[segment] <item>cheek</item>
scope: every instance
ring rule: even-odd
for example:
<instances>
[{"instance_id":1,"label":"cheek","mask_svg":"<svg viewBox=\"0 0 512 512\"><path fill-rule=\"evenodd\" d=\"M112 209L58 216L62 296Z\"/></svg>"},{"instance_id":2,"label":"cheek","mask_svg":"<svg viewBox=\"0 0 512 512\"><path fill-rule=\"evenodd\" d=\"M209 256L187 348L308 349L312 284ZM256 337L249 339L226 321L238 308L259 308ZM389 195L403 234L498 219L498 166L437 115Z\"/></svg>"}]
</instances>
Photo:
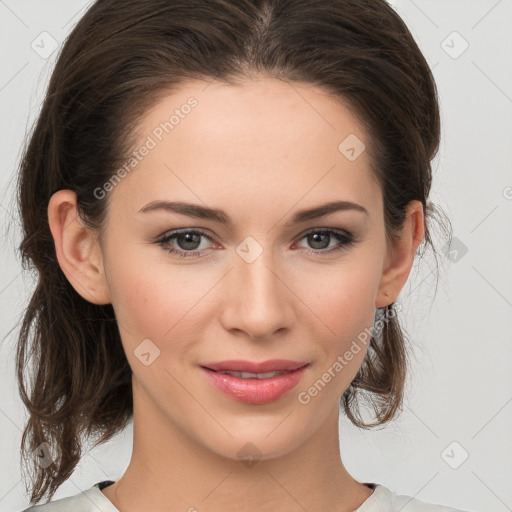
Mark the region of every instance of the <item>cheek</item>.
<instances>
[{"instance_id":1,"label":"cheek","mask_svg":"<svg viewBox=\"0 0 512 512\"><path fill-rule=\"evenodd\" d=\"M317 318L319 327L316 340L321 355L316 369L309 384L315 386L318 378L323 382L318 383L317 390L328 382L332 382L327 393L323 394L325 398L339 396L355 377L365 357L371 337L371 331L375 318L375 301L381 275L380 271L382 262L378 257L379 251L360 251L357 260L347 259L346 264L324 273L320 272L310 276L304 283L303 294L309 289L316 291L310 294L308 305Z\"/></svg>"},{"instance_id":2,"label":"cheek","mask_svg":"<svg viewBox=\"0 0 512 512\"><path fill-rule=\"evenodd\" d=\"M157 340L161 338L186 311L186 298L188 287L183 283L176 279L171 282L165 283L165 278L156 267L152 267L135 253L130 254L126 253L123 257L111 261L110 280L110 289L112 302L123 339L129 340L130 345L139 343L146 338Z\"/></svg>"},{"instance_id":3,"label":"cheek","mask_svg":"<svg viewBox=\"0 0 512 512\"><path fill-rule=\"evenodd\" d=\"M327 272L318 272L303 280L301 295L306 298L305 302L317 317L328 333L338 340L341 336L344 340L347 335L357 335L360 330L372 325L375 312L375 304L380 278L376 261L361 259L358 263L339 267L331 269Z\"/></svg>"},{"instance_id":4,"label":"cheek","mask_svg":"<svg viewBox=\"0 0 512 512\"><path fill-rule=\"evenodd\" d=\"M207 313L204 309L211 300L210 294L218 277L212 273L198 272L189 267L171 269L167 264L147 265L147 256L134 251L131 255L127 253L111 266L111 296L124 345L129 359L134 357L133 352L143 340L149 339L160 349L182 356L186 354L189 346L195 338L194 334L202 329Z\"/></svg>"},{"instance_id":5,"label":"cheek","mask_svg":"<svg viewBox=\"0 0 512 512\"><path fill-rule=\"evenodd\" d=\"M207 323L216 312L214 307L225 295L221 291L223 284L218 282L222 274L207 267L188 265L172 268L173 263L158 259L158 264L148 265L147 247L134 247L131 251L125 249L121 255L113 251L109 266L111 296L120 330L128 357L133 357L133 351L144 339L150 339L161 349L185 355L196 334L208 327ZM293 292L288 299L295 304L302 324L318 342L323 355L343 353L353 340L365 329L372 325L375 312L375 298L380 276L379 271L378 247L372 247L368 245L348 256L338 265L324 265L308 263L283 276L284 281L290 281Z\"/></svg>"}]
</instances>

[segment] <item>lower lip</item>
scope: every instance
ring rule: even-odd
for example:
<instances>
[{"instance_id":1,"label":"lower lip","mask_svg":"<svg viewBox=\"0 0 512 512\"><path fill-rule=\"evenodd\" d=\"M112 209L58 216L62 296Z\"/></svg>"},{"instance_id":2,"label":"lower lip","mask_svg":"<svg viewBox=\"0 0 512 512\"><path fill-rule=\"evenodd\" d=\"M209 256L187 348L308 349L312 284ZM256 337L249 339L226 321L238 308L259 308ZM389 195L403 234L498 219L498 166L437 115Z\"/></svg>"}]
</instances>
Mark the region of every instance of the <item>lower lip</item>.
<instances>
[{"instance_id":1,"label":"lower lip","mask_svg":"<svg viewBox=\"0 0 512 512\"><path fill-rule=\"evenodd\" d=\"M201 369L212 384L220 391L226 395L238 401L250 404L264 404L269 403L278 399L296 386L300 380L307 366L305 366L282 375L266 379L246 379L213 371L202 367Z\"/></svg>"}]
</instances>

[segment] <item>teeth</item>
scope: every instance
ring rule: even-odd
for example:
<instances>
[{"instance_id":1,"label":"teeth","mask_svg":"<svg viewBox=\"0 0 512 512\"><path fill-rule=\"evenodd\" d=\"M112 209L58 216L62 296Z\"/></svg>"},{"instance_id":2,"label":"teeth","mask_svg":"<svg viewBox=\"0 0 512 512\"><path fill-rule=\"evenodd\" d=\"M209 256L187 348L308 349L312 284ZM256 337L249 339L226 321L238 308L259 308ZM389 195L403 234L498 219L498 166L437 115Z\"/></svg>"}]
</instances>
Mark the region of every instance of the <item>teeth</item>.
<instances>
[{"instance_id":1,"label":"teeth","mask_svg":"<svg viewBox=\"0 0 512 512\"><path fill-rule=\"evenodd\" d=\"M277 371L262 373L241 372L235 371L219 371L219 373L230 375L236 377L247 379L266 379L278 376L287 372L283 371Z\"/></svg>"}]
</instances>

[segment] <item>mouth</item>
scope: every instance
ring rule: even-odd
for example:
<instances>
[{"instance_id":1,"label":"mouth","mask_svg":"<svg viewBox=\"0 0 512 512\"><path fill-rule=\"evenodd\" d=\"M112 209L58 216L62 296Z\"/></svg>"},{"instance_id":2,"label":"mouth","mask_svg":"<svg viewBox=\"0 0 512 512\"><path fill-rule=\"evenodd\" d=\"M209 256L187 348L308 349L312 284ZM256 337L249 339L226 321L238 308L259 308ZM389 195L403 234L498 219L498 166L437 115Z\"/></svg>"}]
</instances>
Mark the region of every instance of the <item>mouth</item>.
<instances>
[{"instance_id":1,"label":"mouth","mask_svg":"<svg viewBox=\"0 0 512 512\"><path fill-rule=\"evenodd\" d=\"M214 371L223 372L232 372L257 374L261 374L273 372L286 372L295 370L308 364L307 362L302 362L290 360L277 359L259 362L255 362L242 360L230 360L206 363L202 365L203 367Z\"/></svg>"},{"instance_id":2,"label":"mouth","mask_svg":"<svg viewBox=\"0 0 512 512\"><path fill-rule=\"evenodd\" d=\"M225 395L240 402L251 404L265 404L277 400L296 386L300 380L309 363L286 360L272 360L261 362L237 361L225 361L201 365L201 369L210 383L219 391Z\"/></svg>"},{"instance_id":3,"label":"mouth","mask_svg":"<svg viewBox=\"0 0 512 512\"><path fill-rule=\"evenodd\" d=\"M289 373L288 369L282 371L277 371L261 373L242 372L236 371L215 371L218 373L232 376L245 379L266 379ZM211 370L214 371L216 370Z\"/></svg>"}]
</instances>

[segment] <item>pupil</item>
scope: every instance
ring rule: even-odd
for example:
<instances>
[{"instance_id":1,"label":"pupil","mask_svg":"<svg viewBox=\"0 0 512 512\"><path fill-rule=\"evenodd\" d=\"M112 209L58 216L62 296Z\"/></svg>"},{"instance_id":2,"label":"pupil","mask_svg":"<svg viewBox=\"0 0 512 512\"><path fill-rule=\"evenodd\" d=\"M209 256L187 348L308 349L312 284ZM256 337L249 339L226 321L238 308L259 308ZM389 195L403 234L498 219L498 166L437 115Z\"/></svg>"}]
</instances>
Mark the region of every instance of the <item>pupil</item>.
<instances>
[{"instance_id":1,"label":"pupil","mask_svg":"<svg viewBox=\"0 0 512 512\"><path fill-rule=\"evenodd\" d=\"M196 244L201 240L198 240L200 236L200 235L192 233L187 233L183 235L180 236L185 239L185 241L184 245L180 243L179 244L182 249L195 249L198 247L191 247L186 244L198 245ZM196 240L190 240L194 238L195 236Z\"/></svg>"},{"instance_id":2,"label":"pupil","mask_svg":"<svg viewBox=\"0 0 512 512\"><path fill-rule=\"evenodd\" d=\"M185 244L179 243L181 249L196 249L197 245L200 241L200 235L193 233L187 233L180 236L185 240L184 243ZM325 243L330 235L326 233L316 233L309 235L309 241L315 249L321 249L327 247ZM192 247L189 245L191 243Z\"/></svg>"},{"instance_id":3,"label":"pupil","mask_svg":"<svg viewBox=\"0 0 512 512\"><path fill-rule=\"evenodd\" d=\"M312 246L313 244L313 248L318 249L324 248L328 246L323 245L325 246L323 247L321 246L322 244L321 238L331 236L328 234L321 234L318 233L310 235ZM316 244L320 243L320 247L314 245ZM325 244L325 239L324 242ZM320 237L320 241L319 239Z\"/></svg>"}]
</instances>

